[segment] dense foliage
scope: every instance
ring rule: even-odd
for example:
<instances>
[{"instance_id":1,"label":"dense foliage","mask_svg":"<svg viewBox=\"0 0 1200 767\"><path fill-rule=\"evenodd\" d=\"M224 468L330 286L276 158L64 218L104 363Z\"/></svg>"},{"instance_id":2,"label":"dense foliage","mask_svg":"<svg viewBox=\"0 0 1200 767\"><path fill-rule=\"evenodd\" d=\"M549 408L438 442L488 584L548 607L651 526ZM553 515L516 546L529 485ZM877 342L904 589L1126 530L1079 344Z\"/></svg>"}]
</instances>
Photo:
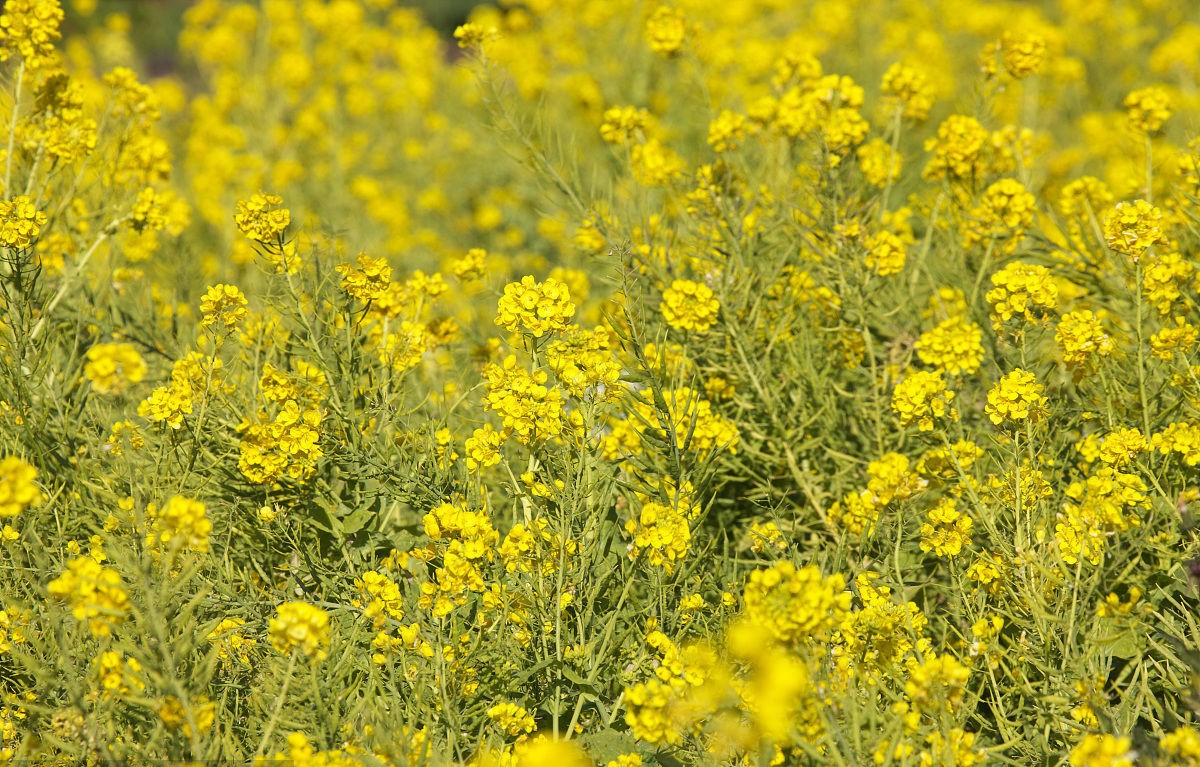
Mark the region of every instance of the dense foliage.
<instances>
[{"instance_id":1,"label":"dense foliage","mask_svg":"<svg viewBox=\"0 0 1200 767\"><path fill-rule=\"evenodd\" d=\"M129 19L86 0L7 0L0 19L0 765L193 762L553 767L709 764L914 765L1200 765L1200 604L1188 567L1200 550L1193 519L1200 502L1200 22L1183 3L1136 0L1011 2L896 0L532 0L477 8L449 40L391 0L200 0L186 9L171 75L143 62Z\"/></svg>"}]
</instances>

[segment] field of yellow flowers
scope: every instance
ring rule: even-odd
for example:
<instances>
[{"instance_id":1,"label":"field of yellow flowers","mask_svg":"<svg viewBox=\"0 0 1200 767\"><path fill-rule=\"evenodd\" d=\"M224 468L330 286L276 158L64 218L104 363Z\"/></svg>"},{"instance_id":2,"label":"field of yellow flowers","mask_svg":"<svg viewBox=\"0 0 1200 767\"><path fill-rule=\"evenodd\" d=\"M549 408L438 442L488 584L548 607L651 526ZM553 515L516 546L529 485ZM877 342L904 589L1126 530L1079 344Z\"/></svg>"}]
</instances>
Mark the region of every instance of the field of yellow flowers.
<instances>
[{"instance_id":1,"label":"field of yellow flowers","mask_svg":"<svg viewBox=\"0 0 1200 767\"><path fill-rule=\"evenodd\" d=\"M1200 11L1168 0L508 0L479 8L449 37L394 0L197 0L185 9L172 66L148 65L134 20L92 0L6 0L0 17L0 765L208 765L554 767L1061 765L1080 767L1200 765L1200 331Z\"/></svg>"}]
</instances>

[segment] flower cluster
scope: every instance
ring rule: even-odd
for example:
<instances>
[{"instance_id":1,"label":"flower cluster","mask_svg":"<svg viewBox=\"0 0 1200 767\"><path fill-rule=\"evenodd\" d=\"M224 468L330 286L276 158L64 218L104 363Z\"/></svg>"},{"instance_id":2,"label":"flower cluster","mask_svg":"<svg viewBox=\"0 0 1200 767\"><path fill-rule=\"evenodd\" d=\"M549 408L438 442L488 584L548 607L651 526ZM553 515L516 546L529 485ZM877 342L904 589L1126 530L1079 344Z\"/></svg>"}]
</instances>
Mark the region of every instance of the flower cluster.
<instances>
[{"instance_id":1,"label":"flower cluster","mask_svg":"<svg viewBox=\"0 0 1200 767\"><path fill-rule=\"evenodd\" d=\"M282 207L283 199L280 195L257 193L247 200L239 200L234 220L239 230L251 240L265 244L275 243L283 236L291 222L290 210Z\"/></svg>"},{"instance_id":2,"label":"flower cluster","mask_svg":"<svg viewBox=\"0 0 1200 767\"><path fill-rule=\"evenodd\" d=\"M1033 373L1018 368L1002 376L999 380L988 392L985 413L996 426L1015 424L1029 420L1035 420L1041 415L1048 400L1043 394L1043 387L1037 380Z\"/></svg>"},{"instance_id":3,"label":"flower cluster","mask_svg":"<svg viewBox=\"0 0 1200 767\"><path fill-rule=\"evenodd\" d=\"M208 551L208 537L213 525L208 518L205 505L199 501L175 495L160 509L152 505L147 509L147 515L151 522L146 538L146 544L149 549L157 551L166 550L173 553L179 550L186 550L202 553Z\"/></svg>"},{"instance_id":4,"label":"flower cluster","mask_svg":"<svg viewBox=\"0 0 1200 767\"><path fill-rule=\"evenodd\" d=\"M36 208L32 200L28 196L22 195L12 199L0 201L0 244L13 249L23 249L30 248L40 236L48 221L47 215ZM0 14L1 19L9 14Z\"/></svg>"},{"instance_id":5,"label":"flower cluster","mask_svg":"<svg viewBox=\"0 0 1200 767\"><path fill-rule=\"evenodd\" d=\"M231 331L246 318L248 301L245 295L237 286L229 284L217 284L209 288L201 298L200 307L202 316L201 327L214 327L218 330L226 333Z\"/></svg>"},{"instance_id":6,"label":"flower cluster","mask_svg":"<svg viewBox=\"0 0 1200 767\"><path fill-rule=\"evenodd\" d=\"M1103 231L1106 243L1113 250L1128 256L1136 264L1153 246L1166 244L1167 240L1163 228L1163 215L1160 209L1143 199L1138 199L1131 202L1121 202L1104 218Z\"/></svg>"},{"instance_id":7,"label":"flower cluster","mask_svg":"<svg viewBox=\"0 0 1200 767\"><path fill-rule=\"evenodd\" d=\"M572 302L568 286L551 277L539 284L528 274L518 282L508 283L499 302L494 324L510 331L524 331L538 339L547 334L566 330L575 314L576 305Z\"/></svg>"},{"instance_id":8,"label":"flower cluster","mask_svg":"<svg viewBox=\"0 0 1200 767\"><path fill-rule=\"evenodd\" d=\"M952 404L955 394L949 388L941 373L936 371L912 371L894 388L891 406L897 414L902 425L907 426L915 423L920 431L931 431L934 427L936 419L948 418L957 421L958 415Z\"/></svg>"},{"instance_id":9,"label":"flower cluster","mask_svg":"<svg viewBox=\"0 0 1200 767\"><path fill-rule=\"evenodd\" d=\"M9 456L0 461L0 517L15 517L27 508L41 502L43 496L35 481L38 474L37 469L20 458Z\"/></svg>"},{"instance_id":10,"label":"flower cluster","mask_svg":"<svg viewBox=\"0 0 1200 767\"><path fill-rule=\"evenodd\" d=\"M90 632L97 637L109 636L114 628L124 621L128 604L128 597L118 571L102 566L93 556L79 556L69 562L66 570L57 578L49 582L47 589L51 596L70 605L75 619L88 625Z\"/></svg>"},{"instance_id":11,"label":"flower cluster","mask_svg":"<svg viewBox=\"0 0 1200 767\"><path fill-rule=\"evenodd\" d=\"M348 264L341 264L335 269L342 277L342 289L353 298L366 304L377 299L390 287L392 278L392 269L385 258L374 258L363 253L358 256L356 266Z\"/></svg>"},{"instance_id":12,"label":"flower cluster","mask_svg":"<svg viewBox=\"0 0 1200 767\"><path fill-rule=\"evenodd\" d=\"M1137 133L1152 134L1159 132L1166 121L1172 115L1172 102L1170 97L1162 86L1151 86L1130 92L1126 97L1123 104L1126 110L1130 127Z\"/></svg>"},{"instance_id":13,"label":"flower cluster","mask_svg":"<svg viewBox=\"0 0 1200 767\"><path fill-rule=\"evenodd\" d=\"M330 642L330 617L328 613L315 605L305 602L291 601L279 604L276 616L270 619L268 633L272 646L281 654L288 655L295 650L316 661L325 660Z\"/></svg>"},{"instance_id":14,"label":"flower cluster","mask_svg":"<svg viewBox=\"0 0 1200 767\"><path fill-rule=\"evenodd\" d=\"M711 288L705 284L683 279L676 279L663 293L660 310L668 325L679 330L702 332L709 329L717 321L720 305Z\"/></svg>"},{"instance_id":15,"label":"flower cluster","mask_svg":"<svg viewBox=\"0 0 1200 767\"><path fill-rule=\"evenodd\" d=\"M1019 317L1031 322L1037 320L1040 312L1055 309L1058 303L1059 290L1048 268L1041 265L1013 261L991 276L993 288L984 296L992 308L991 316L995 328L1015 317Z\"/></svg>"}]
</instances>

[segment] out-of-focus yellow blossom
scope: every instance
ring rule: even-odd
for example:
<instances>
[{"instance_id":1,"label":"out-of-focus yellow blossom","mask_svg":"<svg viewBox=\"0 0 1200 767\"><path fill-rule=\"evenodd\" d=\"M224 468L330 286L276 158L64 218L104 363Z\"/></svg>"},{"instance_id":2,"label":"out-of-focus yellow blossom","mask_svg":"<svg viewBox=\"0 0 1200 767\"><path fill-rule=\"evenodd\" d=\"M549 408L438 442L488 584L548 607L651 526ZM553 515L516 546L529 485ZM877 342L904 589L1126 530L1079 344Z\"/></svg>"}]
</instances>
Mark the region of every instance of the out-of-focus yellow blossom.
<instances>
[{"instance_id":1,"label":"out-of-focus yellow blossom","mask_svg":"<svg viewBox=\"0 0 1200 767\"><path fill-rule=\"evenodd\" d=\"M660 55L671 57L677 55L682 51L689 34L688 23L682 11L667 5L658 5L646 21L645 29L646 39L651 50Z\"/></svg>"},{"instance_id":2,"label":"out-of-focus yellow blossom","mask_svg":"<svg viewBox=\"0 0 1200 767\"><path fill-rule=\"evenodd\" d=\"M1069 752L1068 761L1071 767L1134 767L1134 753L1131 740L1127 737L1120 737L1108 734L1088 734Z\"/></svg>"},{"instance_id":3,"label":"out-of-focus yellow blossom","mask_svg":"<svg viewBox=\"0 0 1200 767\"><path fill-rule=\"evenodd\" d=\"M47 587L49 594L54 598L68 603L76 620L87 623L90 631L94 636L105 637L110 635L115 627L123 622L127 611L128 597L119 574L116 570L102 566L92 556L80 556L70 561L61 576L51 581Z\"/></svg>"},{"instance_id":4,"label":"out-of-focus yellow blossom","mask_svg":"<svg viewBox=\"0 0 1200 767\"><path fill-rule=\"evenodd\" d=\"M298 650L306 656L316 661L325 660L330 642L330 615L319 607L305 602L292 601L280 604L277 609L277 615L270 619L268 632L272 646L283 655L288 655L294 650Z\"/></svg>"},{"instance_id":5,"label":"out-of-focus yellow blossom","mask_svg":"<svg viewBox=\"0 0 1200 767\"><path fill-rule=\"evenodd\" d=\"M1171 97L1162 86L1150 86L1130 92L1126 97L1123 103L1126 110L1130 127L1139 134L1153 134L1158 132L1172 113L1173 106Z\"/></svg>"},{"instance_id":6,"label":"out-of-focus yellow blossom","mask_svg":"<svg viewBox=\"0 0 1200 767\"><path fill-rule=\"evenodd\" d=\"M38 472L36 468L18 457L10 456L0 460L0 517L15 517L27 508L42 502L43 496L35 482Z\"/></svg>"}]
</instances>

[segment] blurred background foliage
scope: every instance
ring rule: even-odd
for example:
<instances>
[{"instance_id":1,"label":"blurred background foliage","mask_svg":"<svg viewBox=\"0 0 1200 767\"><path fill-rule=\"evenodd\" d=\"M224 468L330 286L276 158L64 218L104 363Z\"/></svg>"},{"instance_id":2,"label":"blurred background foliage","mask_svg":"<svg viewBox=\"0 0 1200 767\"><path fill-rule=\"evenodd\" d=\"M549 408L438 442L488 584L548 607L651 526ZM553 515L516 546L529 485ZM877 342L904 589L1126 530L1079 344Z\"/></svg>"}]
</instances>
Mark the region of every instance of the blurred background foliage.
<instances>
[{"instance_id":1,"label":"blurred background foliage","mask_svg":"<svg viewBox=\"0 0 1200 767\"><path fill-rule=\"evenodd\" d=\"M154 74L163 74L175 71L178 66L178 36L182 26L182 17L185 10L195 4L195 0L65 0L64 5L68 11L64 24L64 33L85 31L94 25L101 24L114 14L120 14L129 19L133 40L138 46L148 72ZM446 36L465 19L478 0L413 0L409 2L397 0L393 5L418 8L433 27Z\"/></svg>"}]
</instances>

